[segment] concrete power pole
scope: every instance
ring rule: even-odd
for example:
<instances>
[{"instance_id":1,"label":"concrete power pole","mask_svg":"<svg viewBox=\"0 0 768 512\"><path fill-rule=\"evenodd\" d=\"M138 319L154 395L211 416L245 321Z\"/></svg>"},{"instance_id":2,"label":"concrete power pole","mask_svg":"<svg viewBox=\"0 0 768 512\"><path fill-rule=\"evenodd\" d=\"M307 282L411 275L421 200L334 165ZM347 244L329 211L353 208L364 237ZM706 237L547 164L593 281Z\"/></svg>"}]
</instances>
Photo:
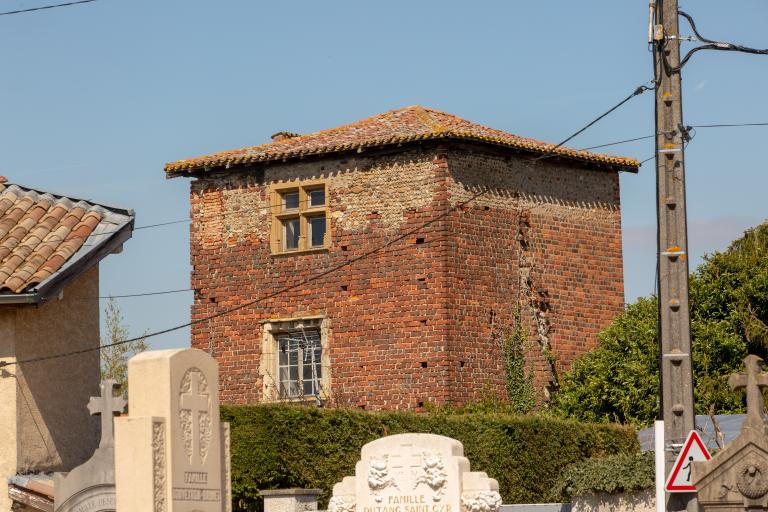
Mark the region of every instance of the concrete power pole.
<instances>
[{"instance_id":1,"label":"concrete power pole","mask_svg":"<svg viewBox=\"0 0 768 512\"><path fill-rule=\"evenodd\" d=\"M688 255L684 160L684 146L687 135L683 125L680 66L680 45L677 0L656 0L653 16L654 61L656 82L656 135L658 242L658 279L661 358L661 391L666 451L666 475L670 472L679 448L694 425L692 369L688 291ZM671 495L667 500L667 510L683 510L696 495Z\"/></svg>"}]
</instances>

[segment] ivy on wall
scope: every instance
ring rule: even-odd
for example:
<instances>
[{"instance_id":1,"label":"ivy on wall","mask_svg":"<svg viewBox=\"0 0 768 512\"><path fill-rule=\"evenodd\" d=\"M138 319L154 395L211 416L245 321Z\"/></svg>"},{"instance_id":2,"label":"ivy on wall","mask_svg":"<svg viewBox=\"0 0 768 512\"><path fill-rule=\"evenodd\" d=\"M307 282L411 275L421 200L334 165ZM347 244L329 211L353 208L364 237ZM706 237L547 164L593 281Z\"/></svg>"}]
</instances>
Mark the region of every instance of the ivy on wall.
<instances>
[{"instance_id":1,"label":"ivy on wall","mask_svg":"<svg viewBox=\"0 0 768 512\"><path fill-rule=\"evenodd\" d=\"M507 398L511 412L522 414L532 411L536 405L535 392L532 374L526 371L526 353L529 345L526 332L520 321L520 315L518 311L515 330L504 339L503 350Z\"/></svg>"},{"instance_id":2,"label":"ivy on wall","mask_svg":"<svg viewBox=\"0 0 768 512\"><path fill-rule=\"evenodd\" d=\"M601 458L594 458L573 464L565 468L548 497L551 502L569 502L573 497L590 494L603 493L610 494L645 490L655 488L655 473L653 451L644 453L622 454Z\"/></svg>"}]
</instances>

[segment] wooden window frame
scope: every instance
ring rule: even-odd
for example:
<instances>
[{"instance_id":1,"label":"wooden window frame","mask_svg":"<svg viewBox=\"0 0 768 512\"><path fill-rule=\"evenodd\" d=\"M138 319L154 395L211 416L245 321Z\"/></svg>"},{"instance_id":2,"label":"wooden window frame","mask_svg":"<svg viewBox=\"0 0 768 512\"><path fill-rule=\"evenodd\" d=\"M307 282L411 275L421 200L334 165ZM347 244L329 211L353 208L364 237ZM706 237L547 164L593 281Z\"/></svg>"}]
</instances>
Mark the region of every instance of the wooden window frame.
<instances>
[{"instance_id":1,"label":"wooden window frame","mask_svg":"<svg viewBox=\"0 0 768 512\"><path fill-rule=\"evenodd\" d=\"M270 202L272 214L272 221L270 243L272 255L286 255L325 251L329 248L331 239L328 185L327 180L312 180L293 183L289 183L272 186L270 192ZM299 219L300 233L298 247L294 249L285 248L284 231L284 222L292 219ZM326 228L322 246L311 246L310 227L310 218L325 215L326 223ZM326 200L322 206L311 206L309 202L309 192L323 188ZM299 196L298 208L288 210L284 209L284 195L291 192L298 192Z\"/></svg>"}]
</instances>

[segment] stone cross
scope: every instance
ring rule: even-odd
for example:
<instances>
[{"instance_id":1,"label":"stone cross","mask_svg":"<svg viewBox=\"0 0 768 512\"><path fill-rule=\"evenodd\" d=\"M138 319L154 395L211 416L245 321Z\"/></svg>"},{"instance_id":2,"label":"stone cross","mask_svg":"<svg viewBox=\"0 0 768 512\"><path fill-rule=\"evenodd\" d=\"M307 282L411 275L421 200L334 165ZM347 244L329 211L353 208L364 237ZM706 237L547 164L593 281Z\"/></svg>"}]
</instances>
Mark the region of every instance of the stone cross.
<instances>
[{"instance_id":1,"label":"stone cross","mask_svg":"<svg viewBox=\"0 0 768 512\"><path fill-rule=\"evenodd\" d=\"M422 464L421 453L410 444L403 444L401 452L390 454L389 457L392 461L390 465L393 469L404 470L407 468L421 468Z\"/></svg>"},{"instance_id":2,"label":"stone cross","mask_svg":"<svg viewBox=\"0 0 768 512\"><path fill-rule=\"evenodd\" d=\"M123 413L127 402L123 396L114 396L114 389L117 385L116 381L110 379L101 382L100 387L101 393L101 397L91 397L88 405L88 409L91 415L101 415L101 438L99 447L114 446L114 434L113 419L114 413Z\"/></svg>"},{"instance_id":3,"label":"stone cross","mask_svg":"<svg viewBox=\"0 0 768 512\"><path fill-rule=\"evenodd\" d=\"M768 373L763 373L761 365L762 359L755 355L750 355L745 358L744 362L746 370L746 374L732 374L729 379L729 385L733 390L746 389L747 399L747 418L741 430L743 430L749 427L756 429L760 432L764 432L766 427L765 420L765 408L762 389L768 387Z\"/></svg>"},{"instance_id":4,"label":"stone cross","mask_svg":"<svg viewBox=\"0 0 768 512\"><path fill-rule=\"evenodd\" d=\"M191 411L192 417L192 448L193 456L200 456L200 450L199 413L209 413L209 395L200 392L200 373L194 372L190 374L191 383L190 386L190 393L181 395L180 407Z\"/></svg>"}]
</instances>

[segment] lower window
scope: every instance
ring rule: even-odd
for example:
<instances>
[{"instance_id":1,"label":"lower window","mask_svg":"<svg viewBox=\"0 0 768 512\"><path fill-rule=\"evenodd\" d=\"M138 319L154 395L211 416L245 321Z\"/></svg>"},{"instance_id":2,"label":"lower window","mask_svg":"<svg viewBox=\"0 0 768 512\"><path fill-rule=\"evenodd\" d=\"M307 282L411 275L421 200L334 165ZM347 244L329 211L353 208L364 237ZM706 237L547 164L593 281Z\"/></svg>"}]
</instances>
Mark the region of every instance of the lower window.
<instances>
[{"instance_id":1,"label":"lower window","mask_svg":"<svg viewBox=\"0 0 768 512\"><path fill-rule=\"evenodd\" d=\"M329 355L329 334L328 319L320 316L305 318L272 320L263 322L262 350L259 362L259 373L262 379L263 400L268 401L304 401L320 404L330 398L331 373Z\"/></svg>"},{"instance_id":2,"label":"lower window","mask_svg":"<svg viewBox=\"0 0 768 512\"><path fill-rule=\"evenodd\" d=\"M319 329L305 329L298 331L276 334L276 339L278 347L278 372L279 380L278 395L279 399L293 398L305 396L319 396L321 391L322 367L321 363L322 349L320 333Z\"/></svg>"}]
</instances>

